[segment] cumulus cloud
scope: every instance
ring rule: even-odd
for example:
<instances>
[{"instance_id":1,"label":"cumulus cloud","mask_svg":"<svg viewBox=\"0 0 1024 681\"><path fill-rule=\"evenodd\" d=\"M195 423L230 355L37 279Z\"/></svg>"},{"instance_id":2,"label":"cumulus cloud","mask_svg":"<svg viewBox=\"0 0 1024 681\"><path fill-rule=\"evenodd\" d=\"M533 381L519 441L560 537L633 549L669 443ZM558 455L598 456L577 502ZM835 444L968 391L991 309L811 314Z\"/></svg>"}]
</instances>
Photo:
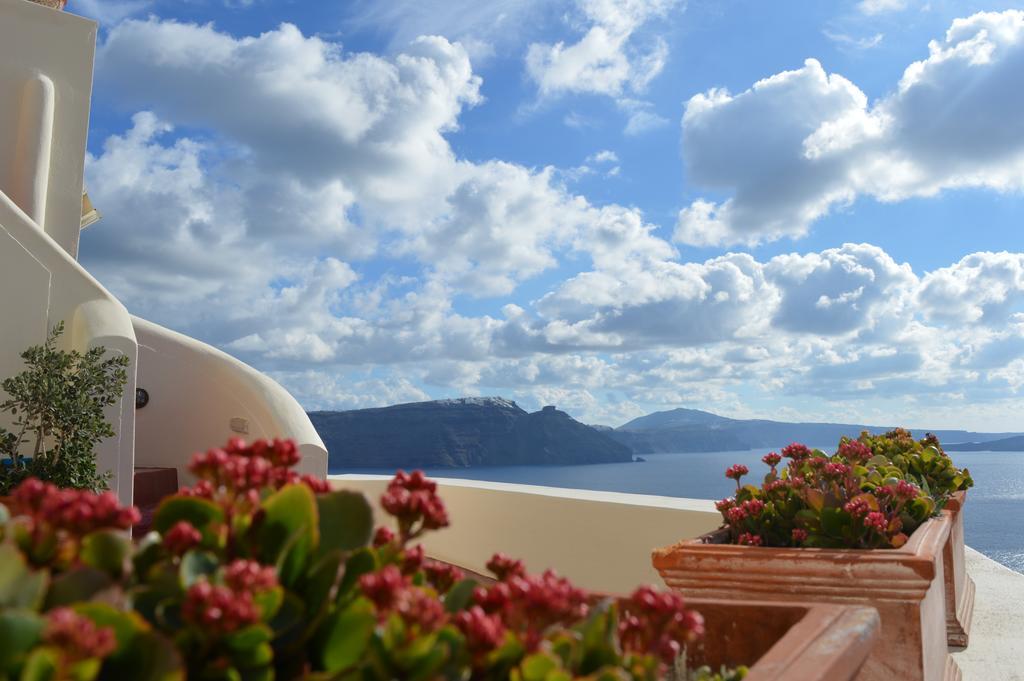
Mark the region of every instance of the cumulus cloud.
<instances>
[{"instance_id":1,"label":"cumulus cloud","mask_svg":"<svg viewBox=\"0 0 1024 681\"><path fill-rule=\"evenodd\" d=\"M819 62L810 58L801 69L776 74L735 95L719 88L690 98L682 121L684 158L690 179L698 185L731 195L722 202L701 198L679 212L675 238L682 243L705 245L737 243L749 244L805 235L814 221L863 195L890 202L969 186L1015 192L1024 188L1024 124L1018 113L1024 108L1024 91L1016 85L1024 66L1024 11L1010 10L1000 13L982 13L954 21L943 40L930 43L928 57L907 67L895 91L872 105L857 85L837 74L828 74Z\"/></svg>"},{"instance_id":2,"label":"cumulus cloud","mask_svg":"<svg viewBox=\"0 0 1024 681\"><path fill-rule=\"evenodd\" d=\"M917 305L927 320L947 323L976 323L991 327L1003 327L1014 318L1024 318L1024 253L993 252L979 252L967 256L954 265L936 270L925 276L917 293Z\"/></svg>"},{"instance_id":3,"label":"cumulus cloud","mask_svg":"<svg viewBox=\"0 0 1024 681\"><path fill-rule=\"evenodd\" d=\"M107 218L83 234L82 259L133 311L224 347L277 377L309 407L348 408L423 399L432 394L506 394L534 407L555 401L589 421L617 423L657 405L687 404L733 409L739 391L859 400L871 396L1009 399L1023 386L1012 373L1024 359L1021 308L1024 268L1018 254L978 253L933 272L917 272L873 245L857 244L761 259L737 252L688 263L638 208L593 203L564 186L559 169L459 158L447 140L467 108L481 104L481 83L464 48L443 38L421 38L391 57L354 53L286 25L254 37L234 37L208 26L154 20L122 22L100 48L98 79L134 116L128 130L109 136L87 163L89 190ZM923 139L955 133L949 126L912 135L885 152L904 159L892 167L869 166L896 126L935 105L916 89L940 89L965 73L983 74L1006 59L1003 48L983 50L980 43L1007 44L1013 31L992 15L984 38L970 25L959 26L920 68L909 68L900 91L871 106L855 85L811 62L735 96L717 90L690 100L684 125L694 178L734 196L719 204L705 200L707 218L723 237L760 238L758 218L780 233L864 192L890 201L954 185L941 149L930 149ZM999 153L1010 169L1014 134L1003 130L1002 147L974 144L955 181L993 187L992 170L976 170ZM621 32L634 20L615 3L603 24ZM999 98L981 88L969 92L992 107L1014 105L1016 92ZM595 168L615 168L619 157L605 148L585 160ZM801 178L804 187L764 183L764 167L772 177ZM993 120L976 111L979 136Z\"/></svg>"},{"instance_id":4,"label":"cumulus cloud","mask_svg":"<svg viewBox=\"0 0 1024 681\"><path fill-rule=\"evenodd\" d=\"M663 71L669 55L668 45L664 38L656 35L643 42L637 37L642 29L653 20L664 17L678 4L678 0L577 0L579 15L575 23L584 36L574 43L532 43L526 55L526 73L536 85L542 99L568 94L595 94L613 97L628 116L625 133L634 135L665 125L669 121L653 111L652 103L635 98Z\"/></svg>"}]
</instances>

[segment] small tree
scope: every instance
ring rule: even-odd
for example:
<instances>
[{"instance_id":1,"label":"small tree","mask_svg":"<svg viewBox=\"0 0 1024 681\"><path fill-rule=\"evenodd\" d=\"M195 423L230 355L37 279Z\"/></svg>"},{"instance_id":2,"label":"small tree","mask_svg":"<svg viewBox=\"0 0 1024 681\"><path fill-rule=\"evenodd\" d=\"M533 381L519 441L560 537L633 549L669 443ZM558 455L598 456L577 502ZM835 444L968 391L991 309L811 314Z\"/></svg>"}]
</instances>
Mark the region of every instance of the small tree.
<instances>
[{"instance_id":1,"label":"small tree","mask_svg":"<svg viewBox=\"0 0 1024 681\"><path fill-rule=\"evenodd\" d=\"M105 348L97 347L84 352L56 350L56 341L65 329L61 321L52 329L43 345L30 347L21 356L28 368L0 385L9 398L0 404L0 411L14 416L12 430L0 428L0 494L5 494L26 477L33 476L49 481L58 486L98 491L106 488L109 474L97 470L94 448L102 439L116 435L102 411L119 400L127 379L128 357L120 356L104 359Z\"/></svg>"}]
</instances>

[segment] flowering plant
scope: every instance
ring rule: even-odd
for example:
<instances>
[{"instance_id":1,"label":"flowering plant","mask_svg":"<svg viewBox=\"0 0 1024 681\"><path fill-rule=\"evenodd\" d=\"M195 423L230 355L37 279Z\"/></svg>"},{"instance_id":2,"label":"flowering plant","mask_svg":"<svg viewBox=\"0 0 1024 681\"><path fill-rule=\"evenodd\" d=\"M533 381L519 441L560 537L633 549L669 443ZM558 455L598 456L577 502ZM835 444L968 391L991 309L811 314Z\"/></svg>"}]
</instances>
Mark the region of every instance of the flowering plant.
<instances>
[{"instance_id":1,"label":"flowering plant","mask_svg":"<svg viewBox=\"0 0 1024 681\"><path fill-rule=\"evenodd\" d=\"M749 473L748 467L738 464L729 468L724 475L737 483L735 496L717 502L716 507L722 513L731 542L756 546L795 546L837 548L899 548L914 530L937 510L937 502L917 484L907 480L904 472L884 457L876 457L868 445L857 440L843 440L833 455L795 443L783 448L781 454L772 451L761 459L770 469L760 486L741 484L741 479ZM783 458L789 459L788 465L780 469Z\"/></svg>"},{"instance_id":2,"label":"flowering plant","mask_svg":"<svg viewBox=\"0 0 1024 681\"><path fill-rule=\"evenodd\" d=\"M933 497L940 509L953 493L973 487L973 480L968 469L958 469L944 451L937 437L929 433L923 439L915 440L910 432L900 427L881 435L872 435L864 431L857 441L869 447L874 456L883 458L869 460L878 463L886 463L899 469L904 476L918 484L926 493ZM851 441L847 438L842 438L840 446Z\"/></svg>"},{"instance_id":3,"label":"flowering plant","mask_svg":"<svg viewBox=\"0 0 1024 681\"><path fill-rule=\"evenodd\" d=\"M119 508L112 496L60 490L34 480L23 483L14 494L10 516L0 505L0 678L41 679L259 679L516 679L521 681L575 679L660 679L671 673L683 647L703 634L702 620L674 593L639 588L629 598L603 599L583 591L552 572L530 575L521 563L498 553L487 566L496 579L480 584L452 566L430 560L416 541L428 532L448 526L449 517L435 485L420 472L395 474L380 501L395 526L374 528L371 508L362 494L331 490L323 481L298 475L290 469L299 459L294 443L232 440L226 447L195 456L189 469L200 479L195 486L163 501L153 517L154 530L134 548L123 531L139 519L137 510ZM693 678L705 681L742 679L745 669L718 673L702 668Z\"/></svg>"}]
</instances>

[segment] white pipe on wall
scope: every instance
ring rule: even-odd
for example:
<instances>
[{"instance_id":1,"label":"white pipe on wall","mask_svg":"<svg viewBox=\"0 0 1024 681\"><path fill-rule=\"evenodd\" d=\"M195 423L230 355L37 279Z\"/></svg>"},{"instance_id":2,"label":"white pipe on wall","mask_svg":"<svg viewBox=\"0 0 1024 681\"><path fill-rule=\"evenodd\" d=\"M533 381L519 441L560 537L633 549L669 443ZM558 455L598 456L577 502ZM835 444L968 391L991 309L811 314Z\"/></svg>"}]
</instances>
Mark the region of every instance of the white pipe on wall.
<instances>
[{"instance_id":1,"label":"white pipe on wall","mask_svg":"<svg viewBox=\"0 0 1024 681\"><path fill-rule=\"evenodd\" d=\"M11 198L35 223L45 230L46 207L49 179L54 118L55 92L53 81L43 73L36 73L25 82L22 89L16 141L10 174L11 182Z\"/></svg>"}]
</instances>

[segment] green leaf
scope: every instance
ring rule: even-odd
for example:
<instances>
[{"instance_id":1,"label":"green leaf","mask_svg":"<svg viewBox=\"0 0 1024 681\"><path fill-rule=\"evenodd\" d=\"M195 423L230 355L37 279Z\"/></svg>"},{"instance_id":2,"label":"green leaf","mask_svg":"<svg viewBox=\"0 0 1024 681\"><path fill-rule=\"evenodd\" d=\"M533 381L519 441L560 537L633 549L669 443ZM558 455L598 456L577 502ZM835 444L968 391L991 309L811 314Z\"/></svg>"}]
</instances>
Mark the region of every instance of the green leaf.
<instances>
[{"instance_id":1,"label":"green leaf","mask_svg":"<svg viewBox=\"0 0 1024 681\"><path fill-rule=\"evenodd\" d=\"M822 511L824 504L824 495L821 491L814 489L806 489L806 501L810 507L817 511Z\"/></svg>"},{"instance_id":2,"label":"green leaf","mask_svg":"<svg viewBox=\"0 0 1024 681\"><path fill-rule=\"evenodd\" d=\"M132 551L131 540L122 532L114 530L99 530L88 535L83 539L80 556L83 563L116 577L121 575Z\"/></svg>"},{"instance_id":3,"label":"green leaf","mask_svg":"<svg viewBox=\"0 0 1024 681\"><path fill-rule=\"evenodd\" d=\"M56 607L70 605L76 602L91 600L98 593L110 587L114 584L109 574L100 570L89 567L82 567L63 574L53 579L45 599L45 609L49 610Z\"/></svg>"},{"instance_id":4,"label":"green leaf","mask_svg":"<svg viewBox=\"0 0 1024 681\"><path fill-rule=\"evenodd\" d=\"M851 518L849 514L839 509L831 508L826 508L821 510L821 523L823 531L828 535L832 537L842 537L844 527L851 525Z\"/></svg>"},{"instance_id":5,"label":"green leaf","mask_svg":"<svg viewBox=\"0 0 1024 681\"><path fill-rule=\"evenodd\" d=\"M42 569L33 571L28 566L24 556L10 544L0 544L0 608L4 607L36 609L42 604L49 579L48 571Z\"/></svg>"},{"instance_id":6,"label":"green leaf","mask_svg":"<svg viewBox=\"0 0 1024 681\"><path fill-rule=\"evenodd\" d=\"M338 582L339 574L344 555L339 549L327 553L310 568L303 585L302 592L307 609L308 616L313 617L329 604L332 590Z\"/></svg>"},{"instance_id":7,"label":"green leaf","mask_svg":"<svg viewBox=\"0 0 1024 681\"><path fill-rule=\"evenodd\" d=\"M197 497L173 496L163 500L154 515L152 527L163 535L179 521L187 521L202 532L209 524L223 522L224 518L222 509L211 501Z\"/></svg>"},{"instance_id":8,"label":"green leaf","mask_svg":"<svg viewBox=\"0 0 1024 681\"><path fill-rule=\"evenodd\" d=\"M526 658L520 667L524 681L545 681L550 673L558 669L559 663L554 657L546 653L536 653Z\"/></svg>"},{"instance_id":9,"label":"green leaf","mask_svg":"<svg viewBox=\"0 0 1024 681\"><path fill-rule=\"evenodd\" d=\"M337 596L339 600L346 596L362 575L378 570L379 564L378 558L374 549L361 549L351 555L346 562L344 574L340 583Z\"/></svg>"},{"instance_id":10,"label":"green leaf","mask_svg":"<svg viewBox=\"0 0 1024 681\"><path fill-rule=\"evenodd\" d=\"M470 578L462 580L454 585L449 591L444 599L444 608L450 613L454 613L468 608L471 604L474 590L479 586L477 581Z\"/></svg>"},{"instance_id":11,"label":"green leaf","mask_svg":"<svg viewBox=\"0 0 1024 681\"><path fill-rule=\"evenodd\" d=\"M90 618L96 625L113 628L118 648L104 663L99 677L101 681L119 681L126 678L135 681L184 681L185 673L180 656L173 643L152 630L146 621L133 611L121 611L105 603L91 602L73 606L77 612Z\"/></svg>"},{"instance_id":12,"label":"green leaf","mask_svg":"<svg viewBox=\"0 0 1024 681\"><path fill-rule=\"evenodd\" d=\"M284 590L281 586L276 586L253 595L254 601L260 611L262 621L269 621L274 618L281 607L284 599Z\"/></svg>"},{"instance_id":13,"label":"green leaf","mask_svg":"<svg viewBox=\"0 0 1024 681\"><path fill-rule=\"evenodd\" d=\"M284 487L268 497L262 504L264 515L262 521L258 526L258 548L260 562L277 566L279 579L284 586L292 587L304 572L310 557L316 549L319 539L318 521L316 500L311 490L305 484L292 484Z\"/></svg>"},{"instance_id":14,"label":"green leaf","mask_svg":"<svg viewBox=\"0 0 1024 681\"><path fill-rule=\"evenodd\" d=\"M225 639L227 646L233 650L240 651L254 648L262 644L268 643L271 639L273 634L268 626L260 624L252 624L232 634Z\"/></svg>"},{"instance_id":15,"label":"green leaf","mask_svg":"<svg viewBox=\"0 0 1024 681\"><path fill-rule=\"evenodd\" d=\"M312 645L314 661L318 668L331 672L338 672L356 664L363 656L377 623L375 610L371 602L365 598L360 597L351 603L347 608L337 611L326 618L314 637Z\"/></svg>"},{"instance_id":16,"label":"green leaf","mask_svg":"<svg viewBox=\"0 0 1024 681\"><path fill-rule=\"evenodd\" d=\"M20 676L20 681L50 681L57 678L57 672L59 668L59 651L52 647L42 647L34 649L27 659Z\"/></svg>"},{"instance_id":17,"label":"green leaf","mask_svg":"<svg viewBox=\"0 0 1024 681\"><path fill-rule=\"evenodd\" d=\"M45 625L45 620L39 615L32 611L19 609L12 609L0 612L0 678L7 674L12 672L12 668L20 664L21 660L39 640Z\"/></svg>"},{"instance_id":18,"label":"green leaf","mask_svg":"<svg viewBox=\"0 0 1024 681\"><path fill-rule=\"evenodd\" d=\"M219 561L216 555L208 552L196 550L190 550L183 555L179 570L179 579L185 590L204 577L208 579L214 575L219 567Z\"/></svg>"},{"instance_id":19,"label":"green leaf","mask_svg":"<svg viewBox=\"0 0 1024 681\"><path fill-rule=\"evenodd\" d=\"M363 493L347 491L337 491L316 496L319 519L320 540L319 553L322 555L332 550L351 551L367 545L373 531L373 513L370 505Z\"/></svg>"}]
</instances>

